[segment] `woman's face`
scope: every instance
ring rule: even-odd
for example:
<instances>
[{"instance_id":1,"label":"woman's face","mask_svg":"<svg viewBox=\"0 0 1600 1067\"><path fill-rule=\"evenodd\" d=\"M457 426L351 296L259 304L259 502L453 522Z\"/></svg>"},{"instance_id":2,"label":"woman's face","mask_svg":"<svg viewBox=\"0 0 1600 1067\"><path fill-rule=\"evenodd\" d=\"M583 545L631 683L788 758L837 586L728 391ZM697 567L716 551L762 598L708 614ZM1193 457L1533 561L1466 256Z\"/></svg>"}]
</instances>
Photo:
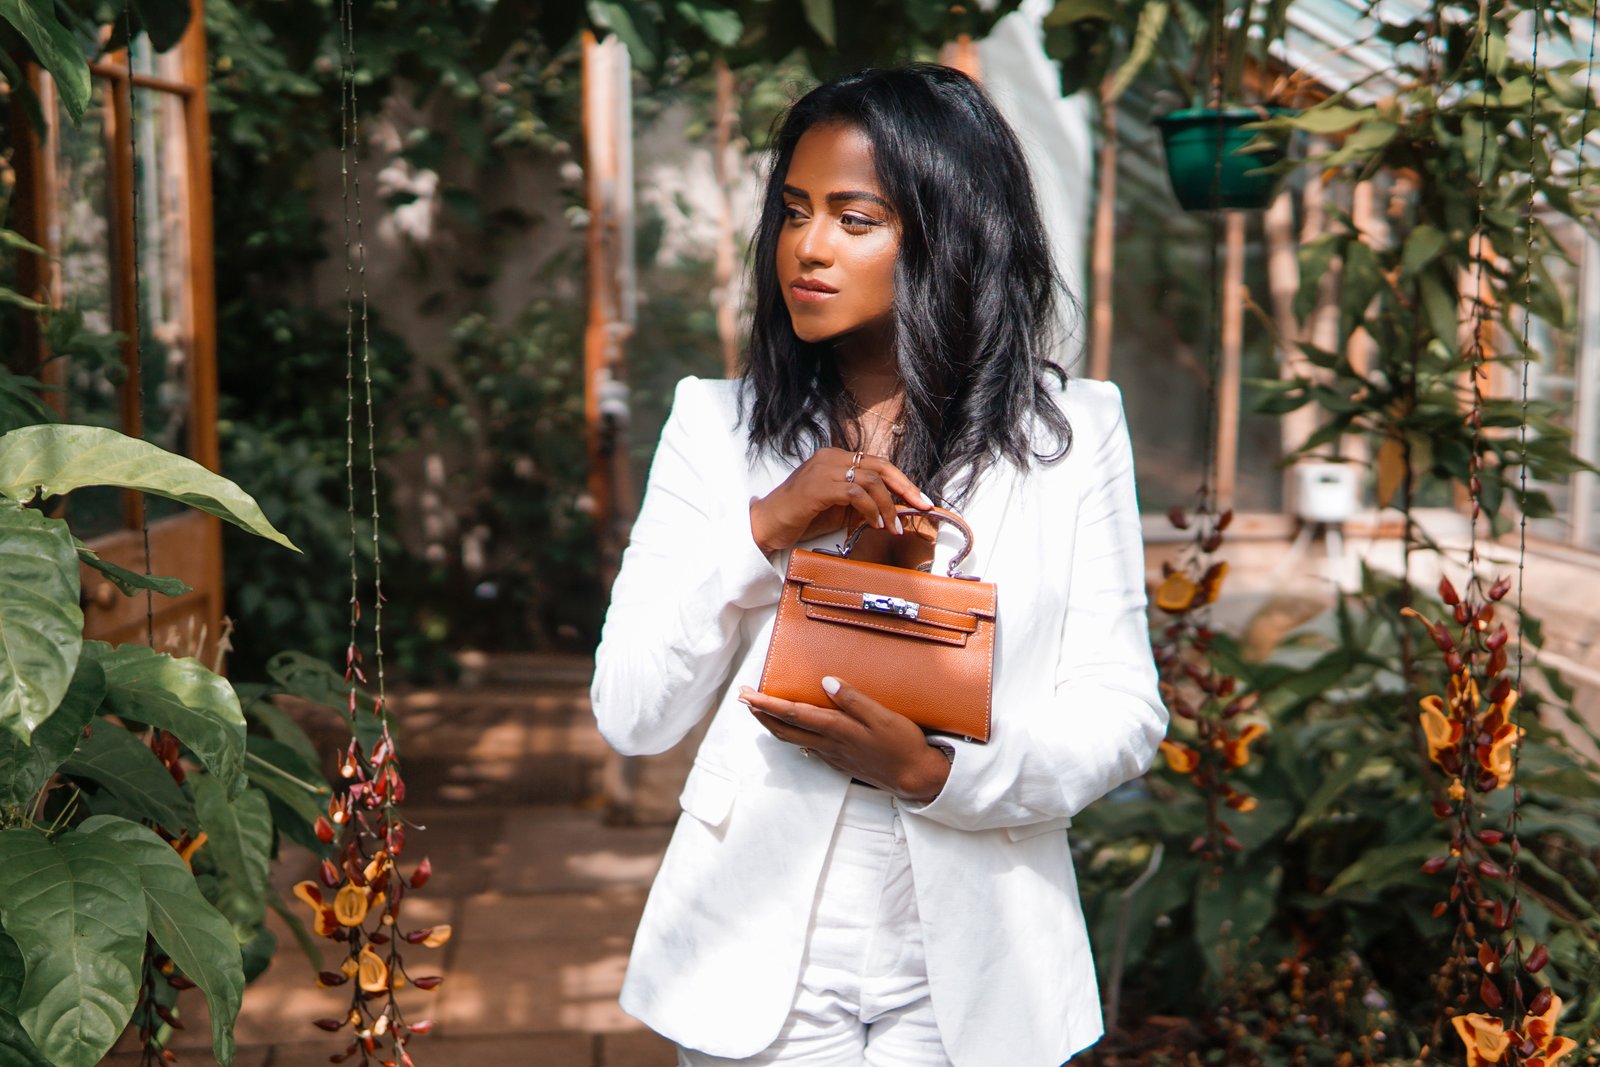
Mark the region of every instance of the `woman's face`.
<instances>
[{"instance_id":1,"label":"woman's face","mask_svg":"<svg viewBox=\"0 0 1600 1067\"><path fill-rule=\"evenodd\" d=\"M776 276L798 338L811 343L834 340L865 328L874 331L890 324L894 295L894 267L899 245L898 222L877 181L870 142L857 126L833 123L813 125L799 139L785 176L783 190L784 214L777 245Z\"/></svg>"}]
</instances>

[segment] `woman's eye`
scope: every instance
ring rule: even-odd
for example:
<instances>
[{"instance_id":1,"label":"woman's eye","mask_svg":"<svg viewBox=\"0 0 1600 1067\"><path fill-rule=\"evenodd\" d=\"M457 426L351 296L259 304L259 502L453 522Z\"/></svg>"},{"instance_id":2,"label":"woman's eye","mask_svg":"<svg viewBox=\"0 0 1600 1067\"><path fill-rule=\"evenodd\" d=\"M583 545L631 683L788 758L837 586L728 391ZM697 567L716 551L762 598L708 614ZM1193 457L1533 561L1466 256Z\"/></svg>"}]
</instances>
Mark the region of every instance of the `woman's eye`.
<instances>
[{"instance_id":1,"label":"woman's eye","mask_svg":"<svg viewBox=\"0 0 1600 1067\"><path fill-rule=\"evenodd\" d=\"M864 231L880 224L876 221L858 216L847 214L841 217L841 224L848 229L859 229Z\"/></svg>"},{"instance_id":2,"label":"woman's eye","mask_svg":"<svg viewBox=\"0 0 1600 1067\"><path fill-rule=\"evenodd\" d=\"M791 220L802 218L803 216L799 209L792 206L784 206L782 213L783 218Z\"/></svg>"}]
</instances>

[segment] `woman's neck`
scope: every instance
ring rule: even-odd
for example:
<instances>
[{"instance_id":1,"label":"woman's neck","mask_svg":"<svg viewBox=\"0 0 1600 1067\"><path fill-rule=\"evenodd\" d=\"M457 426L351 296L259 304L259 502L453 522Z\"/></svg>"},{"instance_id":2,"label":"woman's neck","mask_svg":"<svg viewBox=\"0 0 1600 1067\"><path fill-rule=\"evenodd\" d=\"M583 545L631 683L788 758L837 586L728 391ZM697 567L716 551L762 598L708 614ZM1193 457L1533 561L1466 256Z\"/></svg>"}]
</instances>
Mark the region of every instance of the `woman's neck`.
<instances>
[{"instance_id":1,"label":"woman's neck","mask_svg":"<svg viewBox=\"0 0 1600 1067\"><path fill-rule=\"evenodd\" d=\"M838 339L834 346L834 356L841 379L857 405L864 410L876 410L893 418L898 415L902 385L892 340L892 324L876 328L866 327Z\"/></svg>"}]
</instances>

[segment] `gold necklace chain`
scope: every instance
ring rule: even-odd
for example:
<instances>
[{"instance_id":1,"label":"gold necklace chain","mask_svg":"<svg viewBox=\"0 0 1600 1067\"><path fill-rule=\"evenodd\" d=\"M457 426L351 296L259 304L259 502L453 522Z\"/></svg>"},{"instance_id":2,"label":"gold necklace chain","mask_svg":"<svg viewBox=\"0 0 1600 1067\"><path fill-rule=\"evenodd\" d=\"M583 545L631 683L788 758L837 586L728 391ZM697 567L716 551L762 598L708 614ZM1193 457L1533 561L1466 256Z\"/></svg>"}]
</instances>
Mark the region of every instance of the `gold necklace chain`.
<instances>
[{"instance_id":1,"label":"gold necklace chain","mask_svg":"<svg viewBox=\"0 0 1600 1067\"><path fill-rule=\"evenodd\" d=\"M883 423L888 424L891 435L898 436L903 435L904 428L902 424L903 414L892 420L878 412L862 407L847 388L842 393L859 414L871 416Z\"/></svg>"}]
</instances>

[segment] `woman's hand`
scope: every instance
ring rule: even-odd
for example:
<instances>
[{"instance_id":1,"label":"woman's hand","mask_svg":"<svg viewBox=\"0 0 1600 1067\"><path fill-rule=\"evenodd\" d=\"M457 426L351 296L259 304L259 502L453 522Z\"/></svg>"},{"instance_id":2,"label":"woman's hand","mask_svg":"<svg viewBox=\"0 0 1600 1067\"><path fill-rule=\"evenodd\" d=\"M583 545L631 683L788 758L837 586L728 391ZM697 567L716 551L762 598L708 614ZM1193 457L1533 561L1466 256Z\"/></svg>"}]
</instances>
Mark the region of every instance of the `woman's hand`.
<instances>
[{"instance_id":1,"label":"woman's hand","mask_svg":"<svg viewBox=\"0 0 1600 1067\"><path fill-rule=\"evenodd\" d=\"M874 528L905 532L896 514L897 498L923 511L934 506L931 500L899 469L881 456L863 455L850 476L855 453L837 448L821 448L798 467L783 483L750 506L751 531L757 545L766 553L790 547L800 541L848 525L855 515Z\"/></svg>"},{"instance_id":2,"label":"woman's hand","mask_svg":"<svg viewBox=\"0 0 1600 1067\"><path fill-rule=\"evenodd\" d=\"M920 803L935 799L948 778L950 762L938 748L928 743L922 729L910 719L887 708L839 680L829 677L822 683L835 707L825 708L781 699L741 686L739 699L751 708L758 721L778 739L796 745L845 774L883 788L902 799Z\"/></svg>"}]
</instances>

